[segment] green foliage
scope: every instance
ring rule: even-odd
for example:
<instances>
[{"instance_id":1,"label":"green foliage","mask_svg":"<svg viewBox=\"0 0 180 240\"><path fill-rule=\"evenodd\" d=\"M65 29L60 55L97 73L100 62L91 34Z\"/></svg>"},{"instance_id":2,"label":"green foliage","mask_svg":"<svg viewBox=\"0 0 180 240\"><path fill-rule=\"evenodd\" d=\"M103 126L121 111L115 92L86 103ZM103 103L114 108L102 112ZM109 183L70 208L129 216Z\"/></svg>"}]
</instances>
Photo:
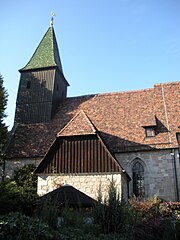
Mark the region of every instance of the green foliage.
<instances>
[{"instance_id":1,"label":"green foliage","mask_svg":"<svg viewBox=\"0 0 180 240\"><path fill-rule=\"evenodd\" d=\"M175 227L173 221L174 213L179 210L179 203L175 203L162 201L162 200L157 198L157 196L153 196L155 197L148 199L144 201L140 201L136 198L132 198L129 202L132 207L133 210L139 214L139 221L135 224L133 229L134 229L133 233L134 237L135 240L138 239L138 240L145 239L149 240L153 239L162 240L174 240L176 239L175 234Z\"/></svg>"},{"instance_id":2,"label":"green foliage","mask_svg":"<svg viewBox=\"0 0 180 240\"><path fill-rule=\"evenodd\" d=\"M59 230L60 234L60 238L58 239L65 240L71 240L69 239L78 240L85 240L89 239L98 240L131 240L131 239L126 237L126 236L119 234L115 233L105 234L100 234L96 235L93 231L88 231L90 232L85 231L84 228L68 227L63 228Z\"/></svg>"},{"instance_id":3,"label":"green foliage","mask_svg":"<svg viewBox=\"0 0 180 240\"><path fill-rule=\"evenodd\" d=\"M99 194L97 203L94 210L94 220L95 224L98 224L102 232L103 233L107 234L108 233L119 233L126 232L128 227L129 227L128 218L128 209L126 205L123 201L120 201L119 195L115 186L115 182L112 180L110 183L108 193L108 197L103 200L105 201L102 201L102 195L100 189L98 192Z\"/></svg>"},{"instance_id":4,"label":"green foliage","mask_svg":"<svg viewBox=\"0 0 180 240\"><path fill-rule=\"evenodd\" d=\"M140 201L136 198L135 197L129 200L129 202L132 207L142 218L144 217L149 219L154 218L161 217L165 218L166 217L171 217L175 214L179 214L178 213L180 210L180 203L178 202L167 202L157 198L157 196L152 197L154 198L150 198L144 201Z\"/></svg>"},{"instance_id":5,"label":"green foliage","mask_svg":"<svg viewBox=\"0 0 180 240\"><path fill-rule=\"evenodd\" d=\"M60 233L60 239L64 240L68 240L72 239L75 240L79 240L92 239L96 240L96 237L92 236L94 235L90 233L85 233L83 228L77 228L73 226L74 227L64 227L59 231Z\"/></svg>"},{"instance_id":6,"label":"green foliage","mask_svg":"<svg viewBox=\"0 0 180 240\"><path fill-rule=\"evenodd\" d=\"M13 180L8 180L0 184L0 214L4 214L8 213L12 211L22 211L28 214L30 214L32 206L32 202L37 196L37 187L36 189L37 183L37 177L35 176L34 175L32 171L35 169L35 165L30 164L25 166L17 171L15 176Z\"/></svg>"},{"instance_id":7,"label":"green foliage","mask_svg":"<svg viewBox=\"0 0 180 240\"><path fill-rule=\"evenodd\" d=\"M57 219L59 212L58 206L56 202L52 202L51 199L47 199L44 201L39 201L39 203L34 214L37 217L43 222L44 222L53 228L56 229L57 225Z\"/></svg>"},{"instance_id":8,"label":"green foliage","mask_svg":"<svg viewBox=\"0 0 180 240\"><path fill-rule=\"evenodd\" d=\"M125 203L120 199L113 179L110 183L108 191L108 195L103 201L100 187L98 193L98 199L97 204L93 210L88 212L88 216L94 217L94 221L90 224L85 224L84 219L87 213L81 209L76 210L68 207L62 208L56 202L53 202L49 199L36 205L36 211L34 211L33 217L28 217L19 212L24 212L28 214L28 207L34 209L35 205L30 205L35 196L37 178L32 175L35 166L30 165L16 171L15 178L5 182L0 185L0 214L15 211L0 217L0 239L19 239L43 239L80 240L90 239L97 240L137 240L155 240L172 240L179 239L180 231L180 221L172 221L172 212L179 211L180 204L163 202L156 197L141 202L136 199L131 199L129 203ZM57 230L57 217L63 217L63 222Z\"/></svg>"},{"instance_id":9,"label":"green foliage","mask_svg":"<svg viewBox=\"0 0 180 240\"><path fill-rule=\"evenodd\" d=\"M22 197L21 192L17 185L15 181L7 181L5 182L0 184L0 214L4 214L8 213L12 211L21 211L21 210L23 206Z\"/></svg>"},{"instance_id":10,"label":"green foliage","mask_svg":"<svg viewBox=\"0 0 180 240\"><path fill-rule=\"evenodd\" d=\"M145 240L143 239L151 240L155 240L153 239L160 240L176 240L175 231L174 226L171 220L164 219L160 218L156 218L152 219L148 219L150 220L144 219L141 222L134 226L134 229L133 234L134 240Z\"/></svg>"},{"instance_id":11,"label":"green foliage","mask_svg":"<svg viewBox=\"0 0 180 240\"><path fill-rule=\"evenodd\" d=\"M14 180L16 181L17 185L22 187L27 188L36 189L37 185L37 177L34 173L35 169L36 168L34 164L30 164L26 165L20 169L19 169L16 171L15 172Z\"/></svg>"},{"instance_id":12,"label":"green foliage","mask_svg":"<svg viewBox=\"0 0 180 240\"><path fill-rule=\"evenodd\" d=\"M3 216L0 216L0 239L7 240L22 240L26 239L31 240L37 239L46 240L53 240L58 239L57 237L57 233L50 228L49 226L44 223L40 222L39 219L31 218L20 213L16 212Z\"/></svg>"},{"instance_id":13,"label":"green foliage","mask_svg":"<svg viewBox=\"0 0 180 240\"><path fill-rule=\"evenodd\" d=\"M0 75L0 155L2 152L3 148L6 141L7 135L7 128L5 124L4 122L3 124L3 121L6 116L5 110L6 110L8 94L3 85L3 78L1 74Z\"/></svg>"},{"instance_id":14,"label":"green foliage","mask_svg":"<svg viewBox=\"0 0 180 240\"><path fill-rule=\"evenodd\" d=\"M180 239L180 219L176 221L176 238L179 239Z\"/></svg>"}]
</instances>

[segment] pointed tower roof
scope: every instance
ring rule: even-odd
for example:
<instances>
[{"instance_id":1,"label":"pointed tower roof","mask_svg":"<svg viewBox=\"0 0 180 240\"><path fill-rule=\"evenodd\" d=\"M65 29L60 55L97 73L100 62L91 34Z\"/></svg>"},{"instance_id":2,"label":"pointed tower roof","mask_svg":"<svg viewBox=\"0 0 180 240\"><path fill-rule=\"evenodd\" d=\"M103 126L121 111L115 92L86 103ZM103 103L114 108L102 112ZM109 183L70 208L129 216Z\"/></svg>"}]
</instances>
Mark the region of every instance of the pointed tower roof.
<instances>
[{"instance_id":1,"label":"pointed tower roof","mask_svg":"<svg viewBox=\"0 0 180 240\"><path fill-rule=\"evenodd\" d=\"M47 67L54 67L54 66L58 67L61 72L63 73L62 68L58 47L55 34L53 27L54 26L50 26L41 41L30 60L24 68L20 69L20 71L26 70L37 69Z\"/></svg>"},{"instance_id":2,"label":"pointed tower roof","mask_svg":"<svg viewBox=\"0 0 180 240\"><path fill-rule=\"evenodd\" d=\"M58 134L57 136L66 136L79 135L96 134L96 130L94 126L91 122L90 120L83 110L80 110L68 123Z\"/></svg>"}]
</instances>

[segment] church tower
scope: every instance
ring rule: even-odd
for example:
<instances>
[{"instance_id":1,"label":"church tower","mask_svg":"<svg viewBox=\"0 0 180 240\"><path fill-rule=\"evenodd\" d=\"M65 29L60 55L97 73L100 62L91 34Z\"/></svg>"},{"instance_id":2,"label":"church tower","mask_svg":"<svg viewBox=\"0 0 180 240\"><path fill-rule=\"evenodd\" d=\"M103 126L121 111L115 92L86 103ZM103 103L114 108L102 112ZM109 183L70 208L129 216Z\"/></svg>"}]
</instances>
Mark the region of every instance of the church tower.
<instances>
[{"instance_id":1,"label":"church tower","mask_svg":"<svg viewBox=\"0 0 180 240\"><path fill-rule=\"evenodd\" d=\"M64 76L61 63L58 47L55 34L53 27L53 17L51 20L51 24L31 58L25 67L19 70L21 75L20 80L16 104L15 123L43 123L50 122L57 107L60 101L66 98L67 92L68 83Z\"/></svg>"}]
</instances>

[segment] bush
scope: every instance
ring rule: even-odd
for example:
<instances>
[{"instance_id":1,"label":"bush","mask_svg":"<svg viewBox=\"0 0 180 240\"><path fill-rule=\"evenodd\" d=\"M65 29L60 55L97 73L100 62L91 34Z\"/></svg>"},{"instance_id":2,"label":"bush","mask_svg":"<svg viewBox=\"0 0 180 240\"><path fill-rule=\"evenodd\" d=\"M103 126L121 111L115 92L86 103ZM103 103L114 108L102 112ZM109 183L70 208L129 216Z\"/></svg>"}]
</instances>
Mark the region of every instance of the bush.
<instances>
[{"instance_id":1,"label":"bush","mask_svg":"<svg viewBox=\"0 0 180 240\"><path fill-rule=\"evenodd\" d=\"M37 196L37 178L33 173L35 166L31 164L27 165L15 172L15 176L14 179L8 180L0 184L0 214L4 214L8 213L12 211L21 211L27 214L31 214L32 202Z\"/></svg>"},{"instance_id":2,"label":"bush","mask_svg":"<svg viewBox=\"0 0 180 240\"><path fill-rule=\"evenodd\" d=\"M38 217L40 220L44 222L50 226L55 229L57 228L57 218L59 214L59 210L58 206L56 202L52 202L51 199L47 199L44 201L37 201L37 206L35 206L34 212L34 216Z\"/></svg>"},{"instance_id":3,"label":"bush","mask_svg":"<svg viewBox=\"0 0 180 240\"><path fill-rule=\"evenodd\" d=\"M0 216L0 239L7 240L22 240L26 239L31 240L37 239L46 240L53 240L58 239L56 234L50 227L36 219L28 217L20 213L16 212L3 216Z\"/></svg>"},{"instance_id":4,"label":"bush","mask_svg":"<svg viewBox=\"0 0 180 240\"><path fill-rule=\"evenodd\" d=\"M176 238L179 239L180 239L180 220L177 220L176 223Z\"/></svg>"},{"instance_id":5,"label":"bush","mask_svg":"<svg viewBox=\"0 0 180 240\"><path fill-rule=\"evenodd\" d=\"M134 197L129 200L129 202L133 209L140 214L142 218L150 218L148 219L160 217L167 218L172 218L179 214L180 212L180 202L167 202L157 198L157 196L154 196L154 198L150 198L143 201L139 201L138 199Z\"/></svg>"},{"instance_id":6,"label":"bush","mask_svg":"<svg viewBox=\"0 0 180 240\"><path fill-rule=\"evenodd\" d=\"M108 193L108 197L103 200L105 201L102 201L102 195L100 190L99 188L98 197L98 201L95 207L94 212L94 222L99 225L101 232L106 234L111 233L127 233L128 228L131 227L128 221L128 212L129 210L127 205L122 201L120 201L120 199L119 195L115 186L115 182L112 180L110 183Z\"/></svg>"},{"instance_id":7,"label":"bush","mask_svg":"<svg viewBox=\"0 0 180 240\"><path fill-rule=\"evenodd\" d=\"M176 239L175 234L175 230L173 224L170 220L166 220L161 218L155 218L150 220L143 219L141 222L134 226L134 229L133 234L134 240L145 240L143 239L150 240L155 240L153 239L160 240L174 240Z\"/></svg>"},{"instance_id":8,"label":"bush","mask_svg":"<svg viewBox=\"0 0 180 240\"><path fill-rule=\"evenodd\" d=\"M21 191L17 185L15 181L9 181L9 180L0 184L0 214L4 214L8 213L12 211L21 211L23 207L24 203L24 202Z\"/></svg>"},{"instance_id":9,"label":"bush","mask_svg":"<svg viewBox=\"0 0 180 240\"><path fill-rule=\"evenodd\" d=\"M34 164L29 164L15 171L15 174L14 179L18 186L20 186L26 188L37 189L37 177L34 173L35 169L36 168Z\"/></svg>"}]
</instances>

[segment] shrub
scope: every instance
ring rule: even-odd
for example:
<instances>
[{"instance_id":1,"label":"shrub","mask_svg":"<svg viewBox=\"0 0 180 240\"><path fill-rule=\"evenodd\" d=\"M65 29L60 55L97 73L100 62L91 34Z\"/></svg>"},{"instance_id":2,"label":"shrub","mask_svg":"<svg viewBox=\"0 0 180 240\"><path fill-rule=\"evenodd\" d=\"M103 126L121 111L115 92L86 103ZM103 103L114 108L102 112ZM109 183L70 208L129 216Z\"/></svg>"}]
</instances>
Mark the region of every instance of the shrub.
<instances>
[{"instance_id":1,"label":"shrub","mask_svg":"<svg viewBox=\"0 0 180 240\"><path fill-rule=\"evenodd\" d=\"M157 196L154 196L154 198L150 198L143 201L139 201L138 199L134 197L129 200L129 202L133 209L138 212L141 216L143 218L154 218L161 217L165 218L169 217L171 218L179 214L180 210L180 202L167 202L157 198Z\"/></svg>"},{"instance_id":2,"label":"shrub","mask_svg":"<svg viewBox=\"0 0 180 240\"><path fill-rule=\"evenodd\" d=\"M53 232L51 228L50 228L45 224L39 221L39 219L36 219L28 217L20 213L16 212L3 216L0 216L0 239L7 240L22 240L26 239L31 240L37 239L46 240L53 240L57 239L56 236L57 238L56 232Z\"/></svg>"},{"instance_id":3,"label":"shrub","mask_svg":"<svg viewBox=\"0 0 180 240\"><path fill-rule=\"evenodd\" d=\"M103 202L102 198L102 194L99 188L98 195L98 200L94 210L94 222L99 225L101 232L106 234L109 233L120 233L124 232L125 233L128 227L129 229L130 225L128 221L128 212L129 210L127 205L122 201L120 201L120 198L116 188L114 180L110 182L107 199L106 197Z\"/></svg>"},{"instance_id":4,"label":"shrub","mask_svg":"<svg viewBox=\"0 0 180 240\"><path fill-rule=\"evenodd\" d=\"M59 212L58 206L56 202L52 202L51 199L46 199L43 201L37 201L37 205L35 207L34 212L34 216L39 218L39 219L47 224L53 228L56 229L57 225L57 219Z\"/></svg>"},{"instance_id":5,"label":"shrub","mask_svg":"<svg viewBox=\"0 0 180 240\"><path fill-rule=\"evenodd\" d=\"M155 240L153 239L160 240L175 240L175 232L173 224L170 220L166 220L161 218L155 218L150 220L144 219L141 222L134 226L133 236L134 240L145 240L143 239L150 240Z\"/></svg>"},{"instance_id":6,"label":"shrub","mask_svg":"<svg viewBox=\"0 0 180 240\"><path fill-rule=\"evenodd\" d=\"M37 189L37 177L34 173L35 169L36 168L34 164L29 164L27 165L26 165L19 169L15 171L15 174L14 179L18 186L20 186L26 188Z\"/></svg>"},{"instance_id":7,"label":"shrub","mask_svg":"<svg viewBox=\"0 0 180 240\"><path fill-rule=\"evenodd\" d=\"M9 180L0 184L0 214L4 214L8 213L12 211L21 211L23 207L23 200L22 196L21 191L17 185L15 181L9 181Z\"/></svg>"},{"instance_id":8,"label":"shrub","mask_svg":"<svg viewBox=\"0 0 180 240\"><path fill-rule=\"evenodd\" d=\"M180 239L180 220L177 220L176 223L176 238L179 239Z\"/></svg>"},{"instance_id":9,"label":"shrub","mask_svg":"<svg viewBox=\"0 0 180 240\"><path fill-rule=\"evenodd\" d=\"M15 176L14 179L8 180L0 184L0 214L4 214L8 213L12 211L21 211L27 214L31 214L32 202L37 196L37 178L33 173L34 168L35 170L35 165L29 164L31 165L27 165L15 172Z\"/></svg>"}]
</instances>

